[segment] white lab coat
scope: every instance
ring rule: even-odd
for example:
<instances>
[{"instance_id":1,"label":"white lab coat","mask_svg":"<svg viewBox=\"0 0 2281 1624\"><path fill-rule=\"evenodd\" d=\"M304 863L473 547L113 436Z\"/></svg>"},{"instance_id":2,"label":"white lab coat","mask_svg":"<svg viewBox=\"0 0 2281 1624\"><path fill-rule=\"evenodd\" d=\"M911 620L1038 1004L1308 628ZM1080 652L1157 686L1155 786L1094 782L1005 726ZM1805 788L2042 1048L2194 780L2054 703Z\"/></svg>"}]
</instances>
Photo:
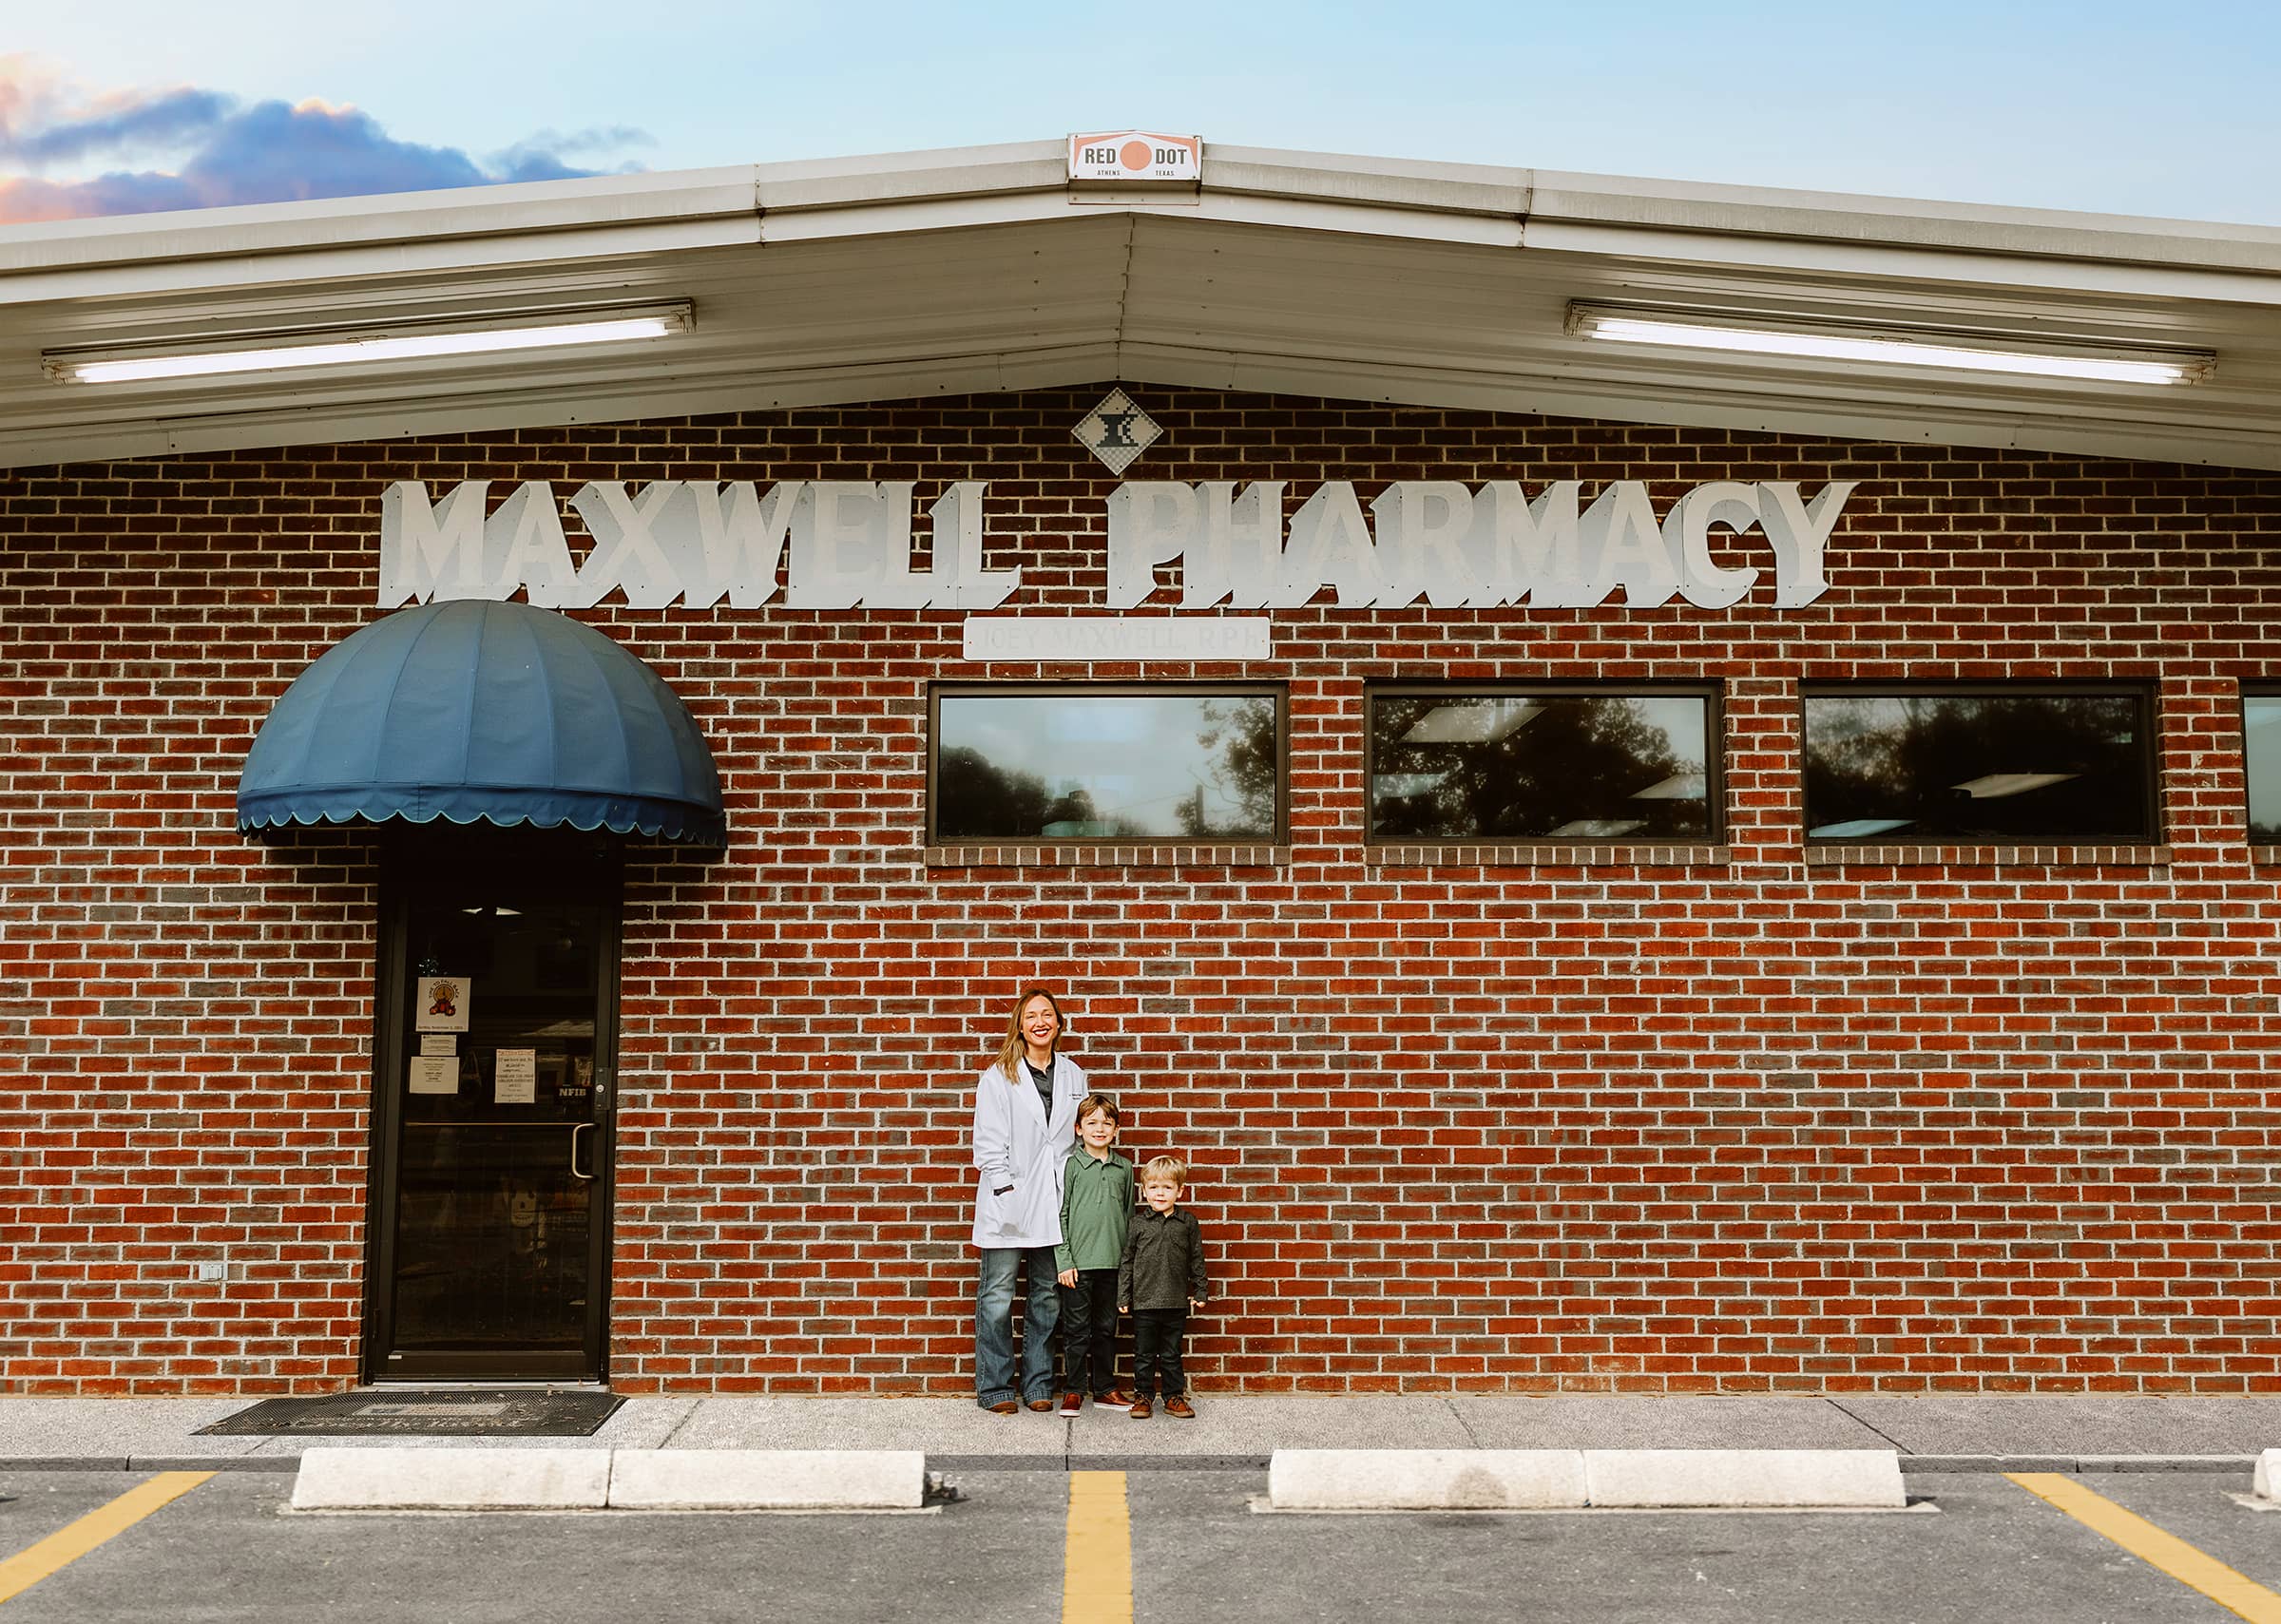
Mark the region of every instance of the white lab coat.
<instances>
[{"instance_id":1,"label":"white lab coat","mask_svg":"<svg viewBox=\"0 0 2281 1624\"><path fill-rule=\"evenodd\" d=\"M972 1245L991 1249L1051 1247L1061 1240L1060 1208L1063 1171L1075 1144L1076 1109L1088 1091L1085 1076L1074 1060L1056 1055L1050 1117L1042 1109L1038 1093L1025 1069L1010 1083L994 1062L977 1079L972 1128L973 1160L979 1172ZM1008 1182L1014 1187L1002 1197L994 1192Z\"/></svg>"}]
</instances>

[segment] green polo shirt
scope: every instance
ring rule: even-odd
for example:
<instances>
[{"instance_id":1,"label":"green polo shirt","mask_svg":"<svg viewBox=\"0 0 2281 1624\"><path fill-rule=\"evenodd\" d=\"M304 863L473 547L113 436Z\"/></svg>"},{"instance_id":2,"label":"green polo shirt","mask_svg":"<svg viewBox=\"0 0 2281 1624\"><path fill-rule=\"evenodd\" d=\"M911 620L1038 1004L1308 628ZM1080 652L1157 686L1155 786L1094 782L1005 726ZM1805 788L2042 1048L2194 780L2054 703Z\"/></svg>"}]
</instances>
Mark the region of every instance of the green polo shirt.
<instances>
[{"instance_id":1,"label":"green polo shirt","mask_svg":"<svg viewBox=\"0 0 2281 1624\"><path fill-rule=\"evenodd\" d=\"M1061 1213L1062 1239L1056 1249L1057 1270L1115 1269L1120 1265L1137 1195L1132 1163L1112 1149L1105 1158L1095 1158L1081 1146L1065 1163Z\"/></svg>"}]
</instances>

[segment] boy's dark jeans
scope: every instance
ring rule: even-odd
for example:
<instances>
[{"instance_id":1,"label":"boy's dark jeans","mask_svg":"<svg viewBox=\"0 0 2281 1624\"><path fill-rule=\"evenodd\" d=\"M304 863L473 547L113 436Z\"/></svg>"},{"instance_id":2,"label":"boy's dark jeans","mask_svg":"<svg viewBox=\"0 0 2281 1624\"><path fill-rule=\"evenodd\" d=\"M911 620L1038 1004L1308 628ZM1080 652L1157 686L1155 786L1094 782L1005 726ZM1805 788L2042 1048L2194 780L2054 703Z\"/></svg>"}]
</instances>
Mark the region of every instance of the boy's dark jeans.
<instances>
[{"instance_id":1,"label":"boy's dark jeans","mask_svg":"<svg viewBox=\"0 0 2281 1624\"><path fill-rule=\"evenodd\" d=\"M1064 1390L1096 1395L1109 1393L1116 1385L1115 1371L1118 1327L1117 1304L1118 1268L1079 1270L1077 1287L1060 1287L1064 1338Z\"/></svg>"},{"instance_id":2,"label":"boy's dark jeans","mask_svg":"<svg viewBox=\"0 0 2281 1624\"><path fill-rule=\"evenodd\" d=\"M1184 1396L1185 1381L1181 1361L1181 1347L1187 1315L1184 1309L1142 1309L1135 1311L1135 1397L1145 1399L1156 1397L1160 1381L1162 1396L1169 1399Z\"/></svg>"}]
</instances>

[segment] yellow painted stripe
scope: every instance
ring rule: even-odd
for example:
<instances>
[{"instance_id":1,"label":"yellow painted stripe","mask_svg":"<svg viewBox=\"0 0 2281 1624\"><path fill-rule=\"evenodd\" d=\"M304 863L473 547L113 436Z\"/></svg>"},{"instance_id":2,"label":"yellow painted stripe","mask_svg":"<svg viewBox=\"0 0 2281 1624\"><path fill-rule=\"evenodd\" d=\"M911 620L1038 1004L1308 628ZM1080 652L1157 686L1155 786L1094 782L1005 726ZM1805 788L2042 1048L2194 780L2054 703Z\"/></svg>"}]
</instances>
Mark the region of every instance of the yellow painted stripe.
<instances>
[{"instance_id":1,"label":"yellow painted stripe","mask_svg":"<svg viewBox=\"0 0 2281 1624\"><path fill-rule=\"evenodd\" d=\"M2006 1474L2013 1481L2118 1546L2253 1624L2281 1624L2280 1595L2065 1475L2049 1473Z\"/></svg>"},{"instance_id":2,"label":"yellow painted stripe","mask_svg":"<svg viewBox=\"0 0 2281 1624\"><path fill-rule=\"evenodd\" d=\"M14 1556L0 1561L0 1604L9 1601L214 1476L212 1472L171 1472L160 1474Z\"/></svg>"},{"instance_id":3,"label":"yellow painted stripe","mask_svg":"<svg viewBox=\"0 0 2281 1624\"><path fill-rule=\"evenodd\" d=\"M1063 1618L1064 1624L1133 1624L1130 1533L1124 1473L1114 1471L1078 1471L1070 1474Z\"/></svg>"}]
</instances>

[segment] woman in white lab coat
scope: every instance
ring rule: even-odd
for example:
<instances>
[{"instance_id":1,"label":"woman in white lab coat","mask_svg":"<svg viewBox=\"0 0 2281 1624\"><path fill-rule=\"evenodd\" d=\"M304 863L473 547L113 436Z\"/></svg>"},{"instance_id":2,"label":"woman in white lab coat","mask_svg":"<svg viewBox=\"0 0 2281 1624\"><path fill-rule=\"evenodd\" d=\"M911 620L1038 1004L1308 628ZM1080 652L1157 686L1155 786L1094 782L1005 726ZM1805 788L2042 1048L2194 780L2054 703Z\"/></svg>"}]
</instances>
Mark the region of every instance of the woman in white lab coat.
<instances>
[{"instance_id":1,"label":"woman in white lab coat","mask_svg":"<svg viewBox=\"0 0 2281 1624\"><path fill-rule=\"evenodd\" d=\"M1047 989L1032 985L1016 1001L999 1056L976 1081L971 1149L978 1175L973 1243L981 1254L974 1327L977 1403L995 1413L1015 1414L1023 1402L1035 1411L1052 1410L1055 1368L1050 1340L1059 1313L1055 1248L1061 1239L1060 1200L1064 1163L1074 1149L1076 1109L1088 1091L1083 1072L1057 1050L1065 1029L1058 1003ZM1011 1316L1017 1271L1026 1267L1027 1282L1018 1381Z\"/></svg>"}]
</instances>

